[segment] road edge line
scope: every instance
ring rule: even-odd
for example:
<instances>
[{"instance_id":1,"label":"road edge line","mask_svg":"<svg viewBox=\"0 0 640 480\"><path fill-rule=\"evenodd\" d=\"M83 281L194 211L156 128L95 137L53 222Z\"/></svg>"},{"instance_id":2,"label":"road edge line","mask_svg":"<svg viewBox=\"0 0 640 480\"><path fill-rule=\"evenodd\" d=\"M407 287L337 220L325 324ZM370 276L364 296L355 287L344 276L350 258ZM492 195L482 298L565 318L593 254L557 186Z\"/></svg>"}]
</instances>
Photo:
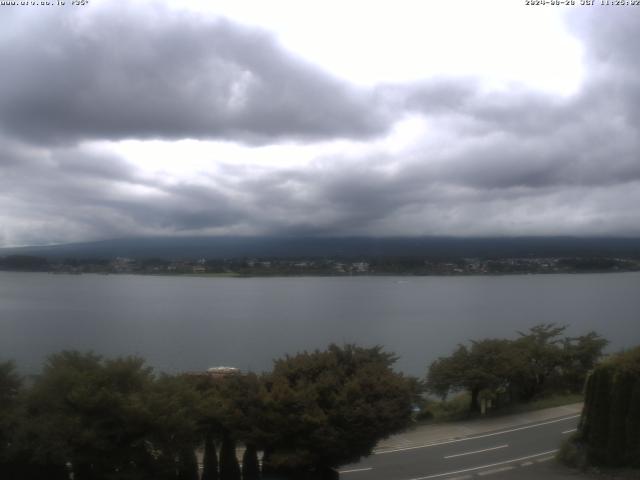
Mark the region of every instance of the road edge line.
<instances>
[{"instance_id":1,"label":"road edge line","mask_svg":"<svg viewBox=\"0 0 640 480\"><path fill-rule=\"evenodd\" d=\"M424 480L462 473L488 468L496 466L503 465L524 460L554 453L558 451L558 448L553 450L544 452L536 454L504 461L477 467L474 467L456 471L443 473L420 477L414 477L409 480Z\"/></svg>"},{"instance_id":2,"label":"road edge line","mask_svg":"<svg viewBox=\"0 0 640 480\"><path fill-rule=\"evenodd\" d=\"M399 452L424 448L460 442L467 441L489 437L537 427L568 420L579 418L582 414L578 414L567 417L560 418L531 425L527 425L506 430L491 433L472 436L461 438L456 438L444 441L425 444L417 446L406 447L389 450L377 451L379 452L373 452L373 455L379 455Z\"/></svg>"}]
</instances>

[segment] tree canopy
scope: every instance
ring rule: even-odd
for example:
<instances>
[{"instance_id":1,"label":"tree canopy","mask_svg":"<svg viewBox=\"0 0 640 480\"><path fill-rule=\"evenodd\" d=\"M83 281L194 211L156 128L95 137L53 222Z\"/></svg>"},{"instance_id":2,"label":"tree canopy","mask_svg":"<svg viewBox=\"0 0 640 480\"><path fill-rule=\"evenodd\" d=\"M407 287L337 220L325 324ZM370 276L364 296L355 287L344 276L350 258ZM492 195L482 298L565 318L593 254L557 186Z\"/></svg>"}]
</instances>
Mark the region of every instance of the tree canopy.
<instances>
[{"instance_id":1,"label":"tree canopy","mask_svg":"<svg viewBox=\"0 0 640 480\"><path fill-rule=\"evenodd\" d=\"M246 446L243 460L245 480L259 477L257 452L262 449L270 466L289 472L317 470L354 460L369 453L378 440L406 426L410 418L415 383L390 369L396 358L379 347L369 348L331 345L327 350L288 356L275 362L273 371L260 376L249 373L218 377L209 375L157 375L138 357L107 359L95 354L67 351L50 356L39 375L27 385L22 383L11 363L0 364L0 478L8 480L157 480L198 479L198 467L195 451L204 448L205 477L240 480L241 472L236 456L236 444ZM220 460L216 456L216 442L219 446Z\"/></svg>"},{"instance_id":2,"label":"tree canopy","mask_svg":"<svg viewBox=\"0 0 640 480\"><path fill-rule=\"evenodd\" d=\"M381 347L363 348L352 345L339 346L331 345L327 350L295 355L276 360L273 371L266 379L265 430L272 433L267 439L270 450L270 462L289 469L312 464L317 467L336 466L356 460L370 453L377 441L407 426L411 417L411 407L414 394L413 383L402 375L394 372L391 367L396 358L391 354L384 352Z\"/></svg>"},{"instance_id":3,"label":"tree canopy","mask_svg":"<svg viewBox=\"0 0 640 480\"><path fill-rule=\"evenodd\" d=\"M471 341L469 346L459 345L450 356L439 358L430 365L426 378L426 387L431 393L443 397L451 392L467 390L470 394L470 411L479 411L479 397L482 391L494 396L499 395L508 401L528 401L543 393L545 388L565 389L575 392L581 391L588 373L596 364L608 342L593 331L578 337L561 337L567 327L553 324L539 324L524 332L519 332L517 339L488 339Z\"/></svg>"},{"instance_id":4,"label":"tree canopy","mask_svg":"<svg viewBox=\"0 0 640 480\"><path fill-rule=\"evenodd\" d=\"M91 353L63 352L49 357L41 374L25 392L18 418L18 426L9 441L9 456L22 463L20 472L15 478L39 478L42 470L59 472L59 478L67 478L71 472L75 480L114 479L136 478L143 479L173 478L173 474L180 468L178 453L187 446L193 450L198 441L194 414L197 397L179 377L156 378L141 358L129 357L107 360Z\"/></svg>"}]
</instances>

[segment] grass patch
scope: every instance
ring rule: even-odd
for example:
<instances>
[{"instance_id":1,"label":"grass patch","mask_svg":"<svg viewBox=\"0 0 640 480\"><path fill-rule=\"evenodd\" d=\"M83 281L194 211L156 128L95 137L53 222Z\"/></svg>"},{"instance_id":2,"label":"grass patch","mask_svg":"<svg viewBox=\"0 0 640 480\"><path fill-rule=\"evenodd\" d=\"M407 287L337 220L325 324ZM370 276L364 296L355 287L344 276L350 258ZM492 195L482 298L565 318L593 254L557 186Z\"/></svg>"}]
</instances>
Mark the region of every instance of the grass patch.
<instances>
[{"instance_id":1,"label":"grass patch","mask_svg":"<svg viewBox=\"0 0 640 480\"><path fill-rule=\"evenodd\" d=\"M425 399L421 407L421 411L416 417L416 421L419 423L444 422L464 419L469 417L469 411L470 395L465 392L451 397L443 401L438 401Z\"/></svg>"},{"instance_id":2,"label":"grass patch","mask_svg":"<svg viewBox=\"0 0 640 480\"><path fill-rule=\"evenodd\" d=\"M585 446L579 441L579 435L576 432L563 442L556 455L556 459L561 463L572 468L578 468L582 470L586 469L588 465Z\"/></svg>"},{"instance_id":3,"label":"grass patch","mask_svg":"<svg viewBox=\"0 0 640 480\"><path fill-rule=\"evenodd\" d=\"M416 416L416 422L420 424L455 421L483 417L492 417L511 414L522 413L538 410L583 402L585 397L581 394L555 394L543 397L530 402L518 404L514 404L488 410L484 416L477 413L471 414L469 410L470 396L468 392L464 392L451 397L444 401L438 401L427 399L426 398L421 406L421 410Z\"/></svg>"},{"instance_id":4,"label":"grass patch","mask_svg":"<svg viewBox=\"0 0 640 480\"><path fill-rule=\"evenodd\" d=\"M556 454L556 460L560 463L570 468L578 470L583 473L586 477L595 480L636 480L640 479L640 469L635 468L615 467L604 467L591 464L588 459L586 445L581 441L579 433L575 433L565 440Z\"/></svg>"},{"instance_id":5,"label":"grass patch","mask_svg":"<svg viewBox=\"0 0 640 480\"><path fill-rule=\"evenodd\" d=\"M504 407L503 409L496 410L492 412L516 413L520 413L573 404L584 402L584 394L552 394L526 403L516 404Z\"/></svg>"}]
</instances>

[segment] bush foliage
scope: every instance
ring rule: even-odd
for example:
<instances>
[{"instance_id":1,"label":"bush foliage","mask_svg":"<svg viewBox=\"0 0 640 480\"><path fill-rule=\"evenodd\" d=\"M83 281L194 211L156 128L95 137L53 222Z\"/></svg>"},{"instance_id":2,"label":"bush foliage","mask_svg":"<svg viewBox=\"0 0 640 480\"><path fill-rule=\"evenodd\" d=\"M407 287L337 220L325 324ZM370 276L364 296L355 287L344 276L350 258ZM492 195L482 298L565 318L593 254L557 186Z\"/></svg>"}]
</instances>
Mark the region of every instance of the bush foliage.
<instances>
[{"instance_id":1,"label":"bush foliage","mask_svg":"<svg viewBox=\"0 0 640 480\"><path fill-rule=\"evenodd\" d=\"M199 476L196 451L203 452L203 479L241 480L242 474L236 456L236 444L245 445L244 480L259 478L257 450L268 452L265 460L272 472L285 473L296 478L307 478L307 472L321 472L368 454L379 439L408 426L415 383L390 369L396 358L379 347L369 348L331 345L327 350L288 356L276 361L272 372L263 375L245 374L217 377L206 375L156 375L140 357L105 359L94 354L69 351L50 356L39 376L27 386L18 375L12 363L0 363L0 477L4 480L174 480L197 480Z\"/></svg>"}]
</instances>

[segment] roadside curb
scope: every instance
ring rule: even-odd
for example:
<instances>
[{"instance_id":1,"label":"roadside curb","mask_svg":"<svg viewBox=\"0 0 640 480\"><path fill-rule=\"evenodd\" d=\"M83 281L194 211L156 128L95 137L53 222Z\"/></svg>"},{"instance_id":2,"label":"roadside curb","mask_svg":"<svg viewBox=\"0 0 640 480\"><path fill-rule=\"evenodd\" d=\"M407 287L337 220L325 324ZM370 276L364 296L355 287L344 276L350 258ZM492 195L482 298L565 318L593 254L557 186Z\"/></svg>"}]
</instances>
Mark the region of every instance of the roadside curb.
<instances>
[{"instance_id":1,"label":"roadside curb","mask_svg":"<svg viewBox=\"0 0 640 480\"><path fill-rule=\"evenodd\" d=\"M413 449L438 443L458 440L470 436L479 435L510 428L517 428L528 424L548 421L580 414L582 410L582 403L567 405L517 414L511 414L499 417L482 418L466 421L461 421L432 425L419 426L388 438L380 442L373 450L373 455L382 454L405 449Z\"/></svg>"}]
</instances>

